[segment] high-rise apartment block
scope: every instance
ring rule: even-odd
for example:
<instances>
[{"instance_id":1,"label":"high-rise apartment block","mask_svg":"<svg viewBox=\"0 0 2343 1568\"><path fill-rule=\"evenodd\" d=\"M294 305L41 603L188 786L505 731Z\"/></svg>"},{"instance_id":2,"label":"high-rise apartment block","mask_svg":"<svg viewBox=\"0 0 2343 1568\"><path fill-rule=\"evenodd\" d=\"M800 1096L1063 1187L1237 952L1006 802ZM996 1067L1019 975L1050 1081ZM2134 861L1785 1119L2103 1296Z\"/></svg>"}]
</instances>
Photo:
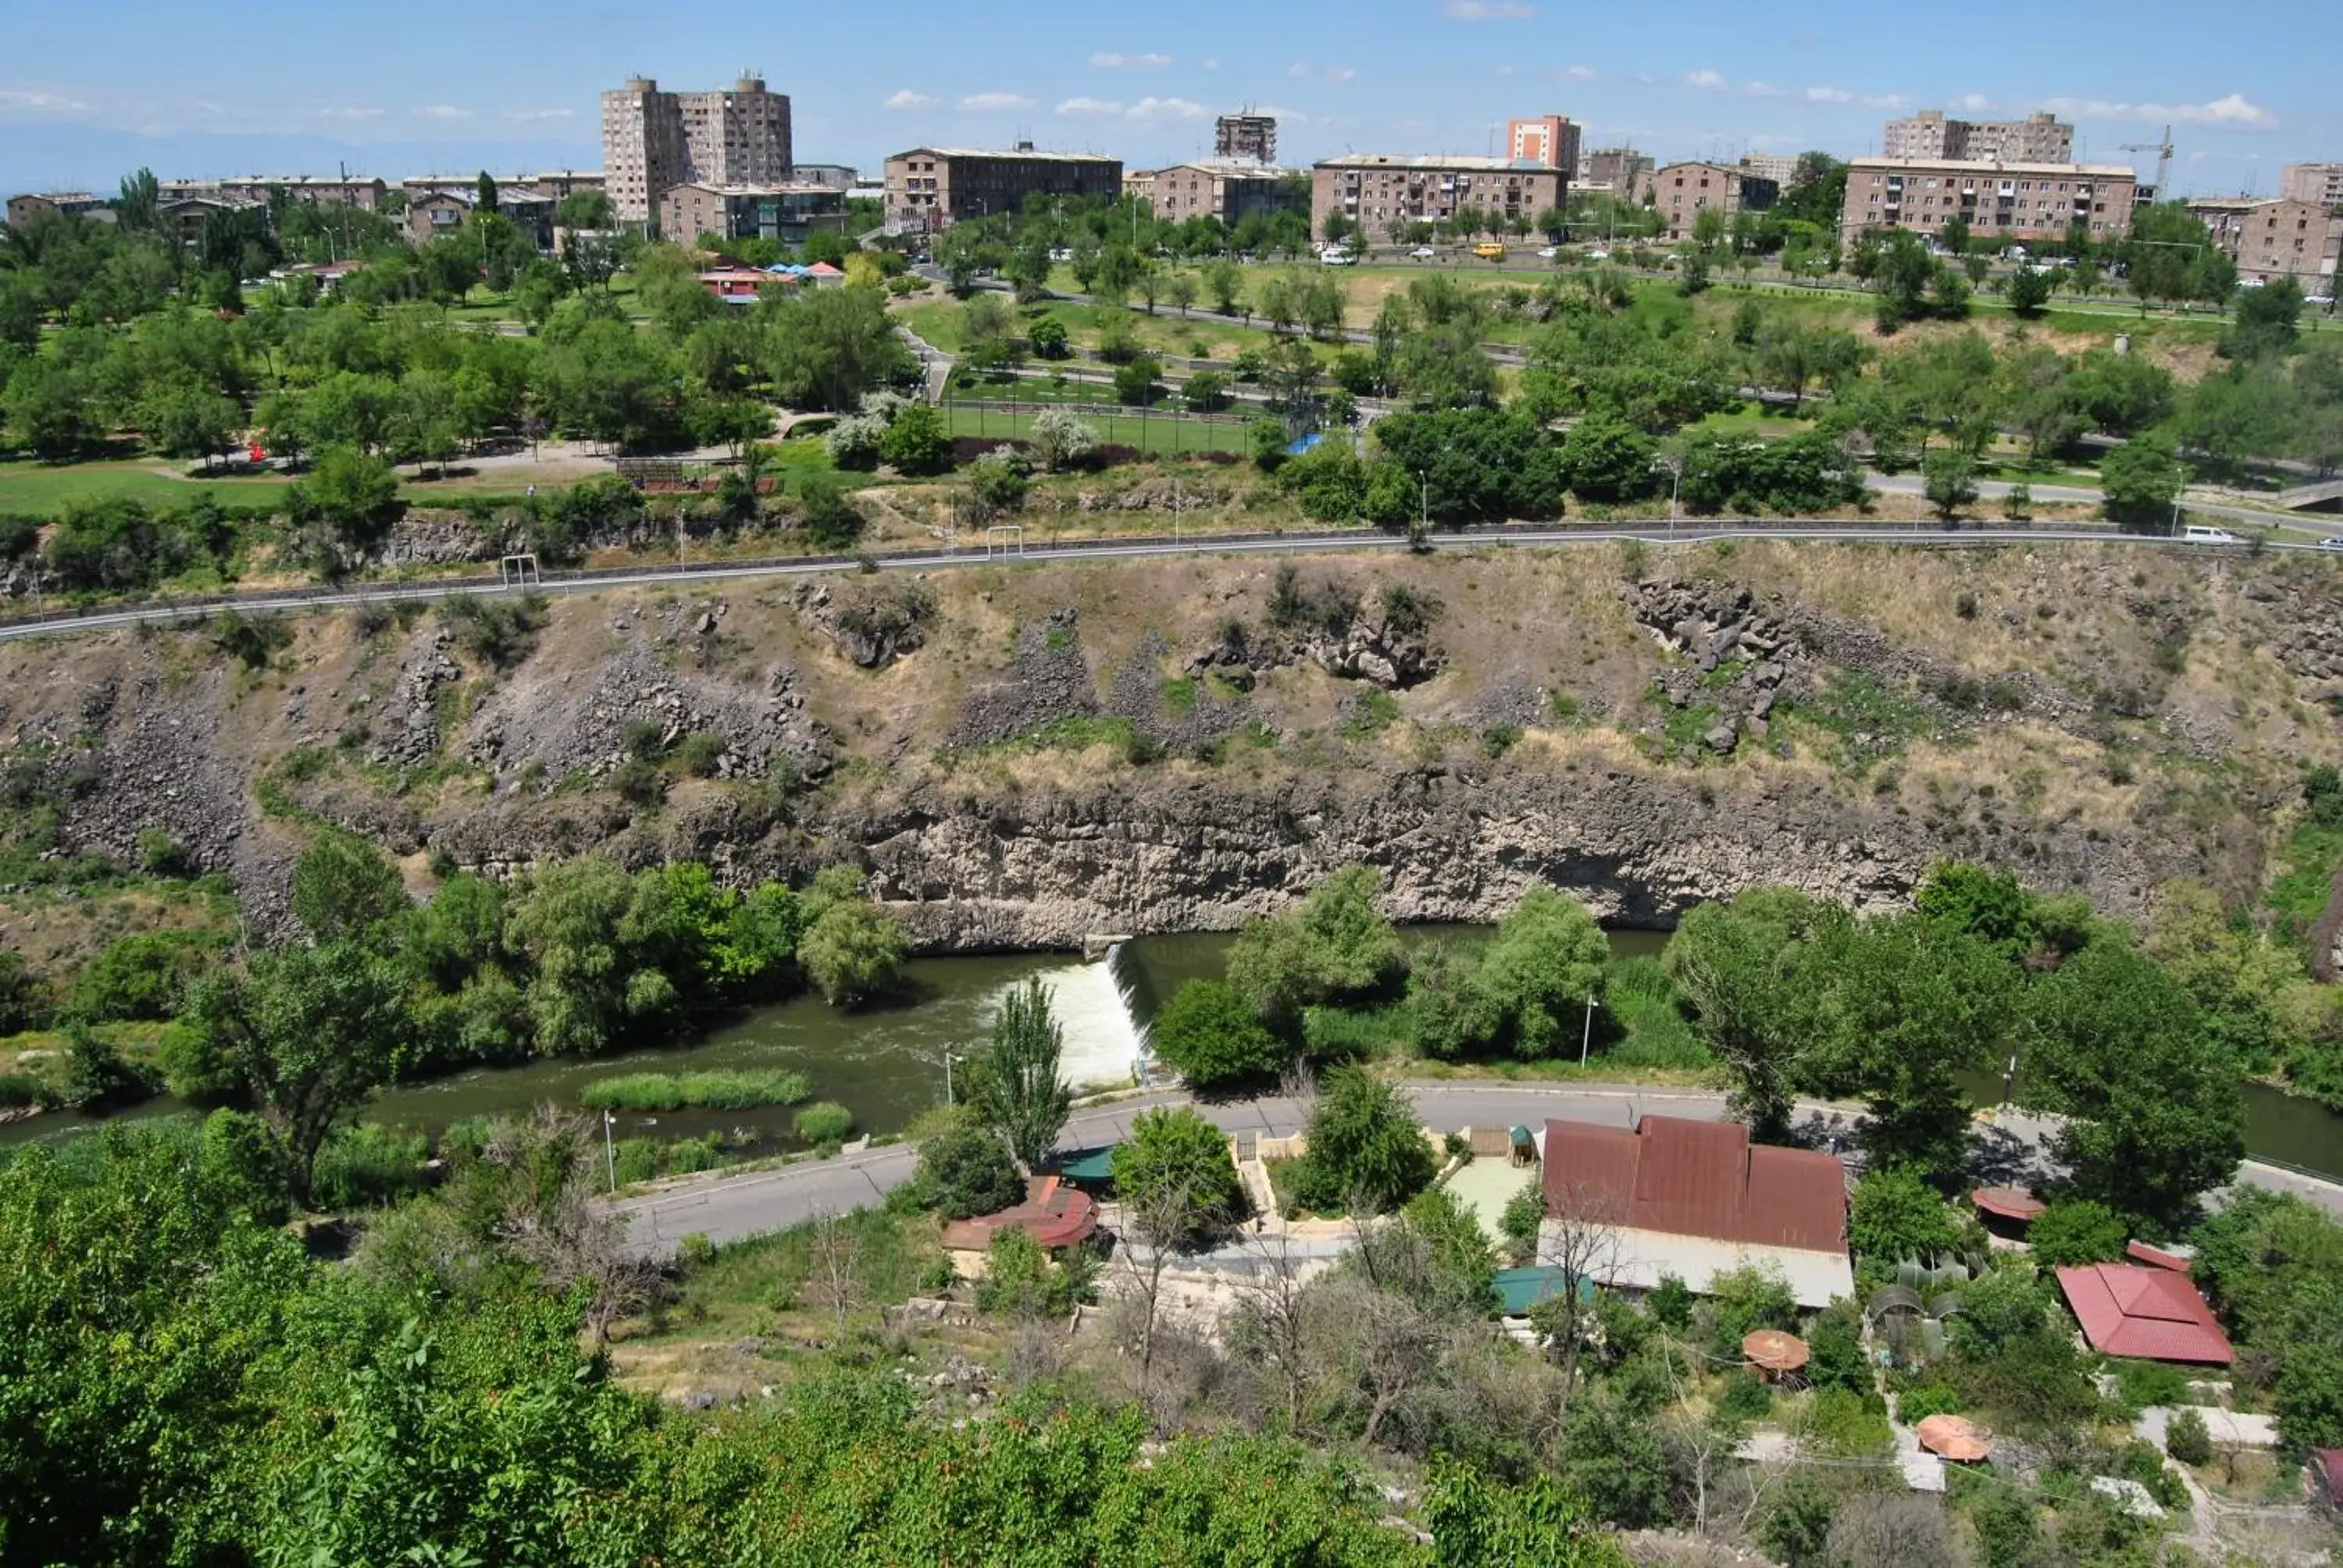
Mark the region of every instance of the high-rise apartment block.
<instances>
[{"instance_id":1,"label":"high-rise apartment block","mask_svg":"<svg viewBox=\"0 0 2343 1568\"><path fill-rule=\"evenodd\" d=\"M1526 161L1574 174L1579 164L1581 128L1565 116L1551 115L1537 117L1511 119L1507 127L1508 157L1513 160Z\"/></svg>"},{"instance_id":2,"label":"high-rise apartment block","mask_svg":"<svg viewBox=\"0 0 2343 1568\"><path fill-rule=\"evenodd\" d=\"M2188 200L2187 211L2205 224L2212 238L2236 264L2240 279L2264 284L2292 276L2308 294L2331 296L2343 258L2343 206L2334 201L2244 196ZM2289 177L2298 170L2321 166L2294 166L2288 170Z\"/></svg>"},{"instance_id":3,"label":"high-rise apartment block","mask_svg":"<svg viewBox=\"0 0 2343 1568\"><path fill-rule=\"evenodd\" d=\"M1275 162L1277 148L1277 120L1272 116L1247 111L1218 117L1215 127L1214 157L1224 159L1250 159L1269 165Z\"/></svg>"},{"instance_id":4,"label":"high-rise apartment block","mask_svg":"<svg viewBox=\"0 0 2343 1568\"><path fill-rule=\"evenodd\" d=\"M1910 117L1887 123L1883 156L1942 161L2066 163L2073 157L2073 127L2043 111L2018 121L1970 121L1947 117L1939 110L1924 110Z\"/></svg>"},{"instance_id":5,"label":"high-rise apartment block","mask_svg":"<svg viewBox=\"0 0 2343 1568\"><path fill-rule=\"evenodd\" d=\"M2343 163L2308 163L2285 166L2278 196L2285 200L2333 206L2343 205Z\"/></svg>"},{"instance_id":6,"label":"high-rise apartment block","mask_svg":"<svg viewBox=\"0 0 2343 1568\"><path fill-rule=\"evenodd\" d=\"M773 186L788 181L791 162L789 99L769 91L762 78L744 75L728 89L695 93L662 92L652 77L631 78L623 88L602 94L602 126L608 189L619 220L640 223L652 218L666 190L690 181L719 186Z\"/></svg>"}]
</instances>

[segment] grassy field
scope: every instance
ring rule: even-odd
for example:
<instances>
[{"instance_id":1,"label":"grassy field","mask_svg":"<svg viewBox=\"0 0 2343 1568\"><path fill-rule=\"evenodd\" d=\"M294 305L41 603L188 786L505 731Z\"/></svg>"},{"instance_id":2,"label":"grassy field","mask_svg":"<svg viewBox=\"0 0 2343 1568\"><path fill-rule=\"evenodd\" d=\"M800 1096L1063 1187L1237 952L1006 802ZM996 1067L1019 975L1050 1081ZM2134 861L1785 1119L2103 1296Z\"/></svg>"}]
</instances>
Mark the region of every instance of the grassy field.
<instances>
[{"instance_id":1,"label":"grassy field","mask_svg":"<svg viewBox=\"0 0 2343 1568\"><path fill-rule=\"evenodd\" d=\"M0 511L51 515L68 501L127 497L158 507L185 504L207 492L222 504L254 505L277 499L291 482L278 477L188 479L173 477L176 466L164 459L149 458L59 465L33 462L0 463Z\"/></svg>"}]
</instances>

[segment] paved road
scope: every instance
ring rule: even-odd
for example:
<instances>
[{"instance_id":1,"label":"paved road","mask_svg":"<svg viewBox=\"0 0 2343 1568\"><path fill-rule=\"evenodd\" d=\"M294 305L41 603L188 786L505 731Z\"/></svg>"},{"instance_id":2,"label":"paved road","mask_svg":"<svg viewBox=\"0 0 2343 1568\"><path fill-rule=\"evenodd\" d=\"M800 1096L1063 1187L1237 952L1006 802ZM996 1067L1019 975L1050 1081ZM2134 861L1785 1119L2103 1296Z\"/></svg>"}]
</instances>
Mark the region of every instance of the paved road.
<instances>
[{"instance_id":1,"label":"paved road","mask_svg":"<svg viewBox=\"0 0 2343 1568\"><path fill-rule=\"evenodd\" d=\"M684 1235L699 1234L719 1244L789 1227L825 1212L840 1213L877 1202L912 1175L916 1152L900 1144L733 1176L714 1172L668 1190L619 1201L616 1210L628 1218L631 1244L649 1256L668 1257ZM1442 1131L1558 1119L1610 1126L1631 1126L1645 1112L1720 1121L1725 1114L1725 1095L1710 1091L1628 1086L1548 1085L1487 1081L1412 1081L1403 1084L1427 1124ZM1160 1091L1076 1111L1060 1142L1062 1149L1094 1148L1121 1140L1138 1112L1155 1106L1193 1102L1182 1091ZM1300 1130L1305 1112L1296 1101L1274 1097L1198 1105L1213 1124L1232 1132L1252 1128L1276 1136ZM2343 1216L2343 1185L2248 1161L2240 1175L2243 1182L2294 1193ZM2054 1123L2005 1113L1984 1137L2005 1159L2038 1168L2041 1148ZM1844 1108L1801 1101L1801 1116L1845 1124L1852 1117Z\"/></svg>"},{"instance_id":2,"label":"paved road","mask_svg":"<svg viewBox=\"0 0 2343 1568\"><path fill-rule=\"evenodd\" d=\"M1589 547L1634 538L1655 545L1691 545L1727 539L1782 539L1809 542L1962 547L2077 542L2207 550L2169 538L2122 534L2105 528L2020 528L1976 522L1948 530L1926 525L1892 525L1857 517L1781 524L1699 519L1597 528L1513 525L1433 535L1433 548L1468 550L1510 547ZM0 641L206 618L228 603L246 612L299 612L400 601L428 601L503 590L495 579L478 578L327 589L256 590L186 604L148 605L0 623ZM1279 554L1407 548L1402 537L1363 529L1345 532L1102 540L1025 548L1015 558L1020 564L1235 554ZM833 575L860 570L857 558L836 557L730 564L721 562L555 578L529 585L548 593L597 592L618 588ZM879 569L925 571L1000 564L1003 560L978 542L956 550L921 549L877 557ZM2314 543L2273 540L2269 549L2319 549ZM2267 514L2224 510L2221 515L2268 520Z\"/></svg>"}]
</instances>

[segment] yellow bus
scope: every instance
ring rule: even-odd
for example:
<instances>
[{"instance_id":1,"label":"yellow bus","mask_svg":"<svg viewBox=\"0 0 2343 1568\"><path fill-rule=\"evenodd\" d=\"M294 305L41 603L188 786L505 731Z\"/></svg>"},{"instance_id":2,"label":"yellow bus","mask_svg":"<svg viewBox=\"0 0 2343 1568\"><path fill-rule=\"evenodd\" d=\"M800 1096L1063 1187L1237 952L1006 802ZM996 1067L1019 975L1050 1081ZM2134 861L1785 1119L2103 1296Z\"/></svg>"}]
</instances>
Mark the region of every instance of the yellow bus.
<instances>
[{"instance_id":1,"label":"yellow bus","mask_svg":"<svg viewBox=\"0 0 2343 1568\"><path fill-rule=\"evenodd\" d=\"M1477 258L1493 261L1503 260L1507 254L1505 246L1500 243L1486 242L1476 245L1472 254Z\"/></svg>"}]
</instances>

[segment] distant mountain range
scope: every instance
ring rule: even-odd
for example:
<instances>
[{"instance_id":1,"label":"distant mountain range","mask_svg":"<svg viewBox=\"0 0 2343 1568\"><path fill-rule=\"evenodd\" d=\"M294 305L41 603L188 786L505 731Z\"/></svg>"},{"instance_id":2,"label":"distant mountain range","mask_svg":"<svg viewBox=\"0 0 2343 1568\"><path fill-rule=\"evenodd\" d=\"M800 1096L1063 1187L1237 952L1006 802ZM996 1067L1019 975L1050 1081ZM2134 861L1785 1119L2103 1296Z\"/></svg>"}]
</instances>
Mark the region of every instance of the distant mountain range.
<instances>
[{"instance_id":1,"label":"distant mountain range","mask_svg":"<svg viewBox=\"0 0 2343 1568\"><path fill-rule=\"evenodd\" d=\"M602 166L598 144L553 136L467 140L454 137L359 144L305 134L187 132L163 136L65 122L0 125L0 195L46 189L84 189L110 194L124 173L145 166L163 178L334 173L346 163L349 173L395 180L413 175L470 172L483 167L497 175Z\"/></svg>"}]
</instances>

